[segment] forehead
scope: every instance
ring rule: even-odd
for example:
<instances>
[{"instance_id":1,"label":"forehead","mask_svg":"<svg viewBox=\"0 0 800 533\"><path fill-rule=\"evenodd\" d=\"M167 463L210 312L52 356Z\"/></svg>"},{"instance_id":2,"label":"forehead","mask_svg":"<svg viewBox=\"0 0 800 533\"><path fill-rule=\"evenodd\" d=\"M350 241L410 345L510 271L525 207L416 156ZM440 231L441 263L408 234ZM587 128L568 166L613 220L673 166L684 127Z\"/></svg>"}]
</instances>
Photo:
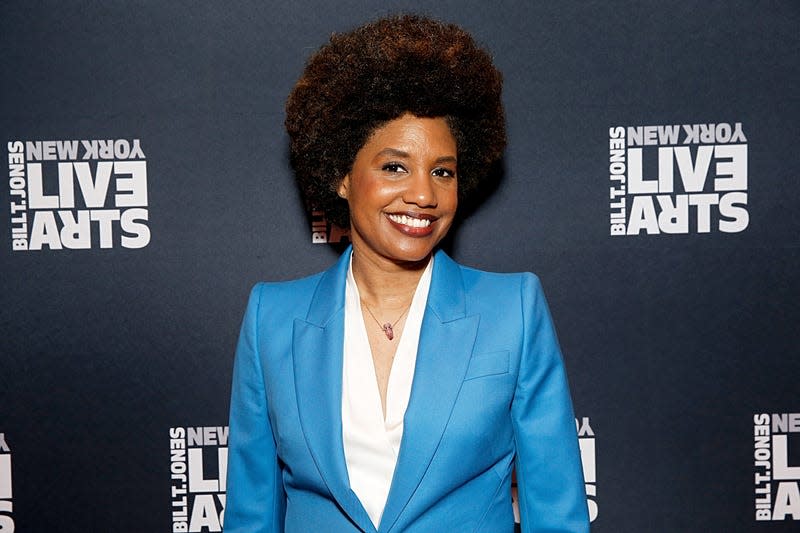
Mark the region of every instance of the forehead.
<instances>
[{"instance_id":1,"label":"forehead","mask_svg":"<svg viewBox=\"0 0 800 533\"><path fill-rule=\"evenodd\" d=\"M406 114L384 124L372 132L361 151L366 152L378 152L385 149L389 149L411 153L434 153L438 156L447 155L455 156L456 148L456 143L447 121L441 117L418 117L410 114Z\"/></svg>"}]
</instances>

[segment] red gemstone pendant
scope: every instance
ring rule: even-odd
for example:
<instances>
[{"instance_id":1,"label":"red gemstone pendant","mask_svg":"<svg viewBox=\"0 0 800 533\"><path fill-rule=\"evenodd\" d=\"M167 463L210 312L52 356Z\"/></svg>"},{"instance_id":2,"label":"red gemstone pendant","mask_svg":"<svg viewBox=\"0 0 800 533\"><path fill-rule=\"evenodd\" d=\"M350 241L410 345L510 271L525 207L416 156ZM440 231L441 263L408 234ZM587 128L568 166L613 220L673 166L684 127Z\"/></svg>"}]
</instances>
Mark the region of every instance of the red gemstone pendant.
<instances>
[{"instance_id":1,"label":"red gemstone pendant","mask_svg":"<svg viewBox=\"0 0 800 533\"><path fill-rule=\"evenodd\" d=\"M382 328L388 340L393 340L394 335L393 333L393 329L391 324L387 322L383 324Z\"/></svg>"}]
</instances>

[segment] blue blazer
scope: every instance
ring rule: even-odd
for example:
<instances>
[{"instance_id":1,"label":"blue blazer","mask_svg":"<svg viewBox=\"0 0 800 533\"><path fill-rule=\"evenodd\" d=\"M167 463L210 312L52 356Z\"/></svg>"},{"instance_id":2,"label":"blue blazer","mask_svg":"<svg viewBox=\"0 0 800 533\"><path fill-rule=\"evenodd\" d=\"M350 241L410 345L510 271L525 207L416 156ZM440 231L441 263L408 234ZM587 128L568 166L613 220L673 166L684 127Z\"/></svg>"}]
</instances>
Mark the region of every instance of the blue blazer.
<instances>
[{"instance_id":1,"label":"blue blazer","mask_svg":"<svg viewBox=\"0 0 800 533\"><path fill-rule=\"evenodd\" d=\"M515 529L510 493L512 469L516 469L523 532L588 532L587 506L573 412L557 340L538 279L532 274L494 274L460 266L439 250L436 254L428 301L423 320L414 377L397 465L378 532L511 532ZM236 353L231 401L225 532L369 532L377 531L349 484L342 442L341 409L345 282L350 250L329 270L301 280L257 284L251 292Z\"/></svg>"}]
</instances>

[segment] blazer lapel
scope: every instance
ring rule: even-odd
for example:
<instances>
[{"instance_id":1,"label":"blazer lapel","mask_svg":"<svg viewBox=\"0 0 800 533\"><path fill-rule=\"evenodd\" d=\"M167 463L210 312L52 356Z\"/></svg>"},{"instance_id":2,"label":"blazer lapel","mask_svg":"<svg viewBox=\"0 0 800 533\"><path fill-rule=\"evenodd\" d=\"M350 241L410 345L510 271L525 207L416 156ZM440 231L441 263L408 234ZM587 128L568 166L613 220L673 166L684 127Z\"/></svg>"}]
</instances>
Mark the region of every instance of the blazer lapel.
<instances>
[{"instance_id":1,"label":"blazer lapel","mask_svg":"<svg viewBox=\"0 0 800 533\"><path fill-rule=\"evenodd\" d=\"M324 272L311 302L307 318L294 320L293 347L294 377L300 423L313 459L332 496L353 521L364 531L375 531L373 524L354 492L350 489L342 441L341 403L342 387L342 360L344 317L344 288L350 254L348 250L332 268Z\"/></svg>"},{"instance_id":2,"label":"blazer lapel","mask_svg":"<svg viewBox=\"0 0 800 533\"><path fill-rule=\"evenodd\" d=\"M438 252L435 259L432 281L421 331L411 395L404 419L404 428L398 460L386 506L380 523L379 532L389 531L394 525L419 485L436 451L458 395L471 358L479 321L478 315L467 316L463 283L458 265L442 252Z\"/></svg>"}]
</instances>

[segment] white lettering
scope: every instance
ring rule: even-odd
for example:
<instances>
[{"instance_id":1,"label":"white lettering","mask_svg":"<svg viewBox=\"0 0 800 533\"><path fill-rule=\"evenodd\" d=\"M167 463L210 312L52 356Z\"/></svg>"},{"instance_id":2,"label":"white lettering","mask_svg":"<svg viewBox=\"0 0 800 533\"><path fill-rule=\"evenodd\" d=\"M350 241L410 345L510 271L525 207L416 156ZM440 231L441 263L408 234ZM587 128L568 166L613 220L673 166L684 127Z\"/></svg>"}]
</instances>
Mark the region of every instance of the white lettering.
<instances>
[{"instance_id":1,"label":"white lettering","mask_svg":"<svg viewBox=\"0 0 800 533\"><path fill-rule=\"evenodd\" d=\"M798 482L780 482L777 491L775 498L775 504L772 515L772 521L784 520L787 515L791 515L794 521L800 519L800 487Z\"/></svg>"}]
</instances>

